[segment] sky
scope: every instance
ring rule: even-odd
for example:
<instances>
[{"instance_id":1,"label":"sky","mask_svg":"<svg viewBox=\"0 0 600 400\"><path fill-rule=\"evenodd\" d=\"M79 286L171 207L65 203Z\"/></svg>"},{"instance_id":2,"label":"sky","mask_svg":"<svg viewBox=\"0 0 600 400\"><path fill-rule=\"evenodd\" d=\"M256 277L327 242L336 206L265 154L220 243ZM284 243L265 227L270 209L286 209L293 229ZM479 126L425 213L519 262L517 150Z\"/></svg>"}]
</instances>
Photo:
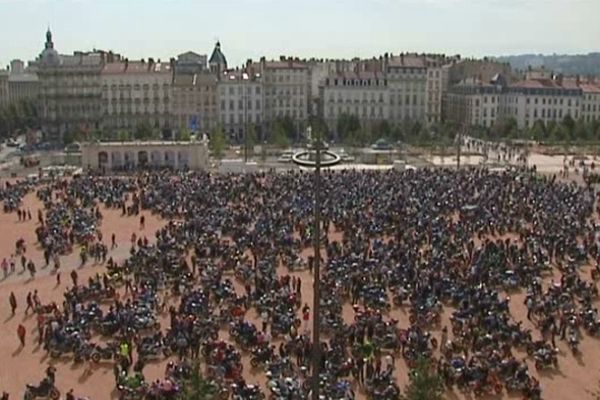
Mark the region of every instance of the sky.
<instances>
[{"instance_id":1,"label":"sky","mask_svg":"<svg viewBox=\"0 0 600 400\"><path fill-rule=\"evenodd\" d=\"M373 57L388 52L395 54L408 51L460 54L464 57L529 53L584 53L600 50L600 0L237 0L0 0L0 65L7 65L11 59L33 60L43 48L47 26L52 29L56 49L61 53L70 54L75 50L90 50L94 48L113 51L132 59L149 58L166 60L188 50L209 56L218 38L230 66L241 65L246 59L277 58L281 55L327 58Z\"/></svg>"}]
</instances>

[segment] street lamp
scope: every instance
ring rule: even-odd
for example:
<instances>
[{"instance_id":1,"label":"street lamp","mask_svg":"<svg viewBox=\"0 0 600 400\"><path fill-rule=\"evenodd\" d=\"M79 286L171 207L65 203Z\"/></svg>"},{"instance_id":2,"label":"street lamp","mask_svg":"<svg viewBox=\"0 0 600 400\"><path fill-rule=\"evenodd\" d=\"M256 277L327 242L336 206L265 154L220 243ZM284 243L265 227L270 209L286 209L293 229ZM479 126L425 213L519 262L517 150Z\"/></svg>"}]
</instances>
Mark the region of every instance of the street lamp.
<instances>
[{"instance_id":1,"label":"street lamp","mask_svg":"<svg viewBox=\"0 0 600 400\"><path fill-rule=\"evenodd\" d=\"M292 156L292 161L301 167L314 168L314 239L313 243L314 247L314 258L313 299L313 336L312 359L312 400L319 400L319 377L321 362L320 331L320 264L321 220L321 168L336 165L341 161L341 157L333 152L326 149L320 137L320 133L317 130L317 136L312 143L312 148L296 153ZM311 140L311 127L307 127L307 137Z\"/></svg>"}]
</instances>

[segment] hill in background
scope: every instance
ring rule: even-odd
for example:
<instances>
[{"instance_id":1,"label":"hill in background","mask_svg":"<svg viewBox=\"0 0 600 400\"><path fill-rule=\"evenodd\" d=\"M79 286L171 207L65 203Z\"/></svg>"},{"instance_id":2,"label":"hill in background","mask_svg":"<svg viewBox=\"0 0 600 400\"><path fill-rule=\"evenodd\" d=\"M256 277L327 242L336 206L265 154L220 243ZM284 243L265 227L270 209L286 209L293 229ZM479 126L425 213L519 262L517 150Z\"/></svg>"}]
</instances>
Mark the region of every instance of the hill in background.
<instances>
[{"instance_id":1,"label":"hill in background","mask_svg":"<svg viewBox=\"0 0 600 400\"><path fill-rule=\"evenodd\" d=\"M495 57L496 60L509 63L513 69L525 71L529 68L538 68L544 66L545 69L553 71L557 73L562 73L566 75L580 75L584 76L591 75L595 75L600 76L600 52L578 55L561 55L555 54L551 55L535 54L527 54L507 56Z\"/></svg>"}]
</instances>

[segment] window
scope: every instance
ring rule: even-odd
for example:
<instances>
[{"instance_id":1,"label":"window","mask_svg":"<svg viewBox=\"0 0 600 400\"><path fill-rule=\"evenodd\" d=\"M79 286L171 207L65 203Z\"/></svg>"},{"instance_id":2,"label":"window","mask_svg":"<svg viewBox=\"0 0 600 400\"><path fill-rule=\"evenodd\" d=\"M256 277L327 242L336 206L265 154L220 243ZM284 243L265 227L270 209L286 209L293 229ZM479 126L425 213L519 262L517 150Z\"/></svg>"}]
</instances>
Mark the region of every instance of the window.
<instances>
[{"instance_id":1,"label":"window","mask_svg":"<svg viewBox=\"0 0 600 400\"><path fill-rule=\"evenodd\" d=\"M232 100L230 100L229 105L229 109L230 111L234 109L234 101Z\"/></svg>"}]
</instances>

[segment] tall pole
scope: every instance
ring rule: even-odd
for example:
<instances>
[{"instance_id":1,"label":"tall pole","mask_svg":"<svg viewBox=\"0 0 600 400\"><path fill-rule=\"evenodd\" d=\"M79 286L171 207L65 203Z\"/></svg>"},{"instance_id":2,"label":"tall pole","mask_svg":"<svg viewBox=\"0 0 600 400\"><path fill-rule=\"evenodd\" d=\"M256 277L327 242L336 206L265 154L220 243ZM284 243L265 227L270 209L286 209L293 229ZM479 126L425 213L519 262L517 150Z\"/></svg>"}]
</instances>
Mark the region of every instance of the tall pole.
<instances>
[{"instance_id":1,"label":"tall pole","mask_svg":"<svg viewBox=\"0 0 600 400\"><path fill-rule=\"evenodd\" d=\"M243 100L244 118L244 161L246 164L248 161L248 150L247 131L248 127L247 126L247 107L248 93L247 95L248 85L244 83L249 80L249 76L247 76L247 79L244 79L244 73L242 73L242 87L243 93L242 98Z\"/></svg>"},{"instance_id":2,"label":"tall pole","mask_svg":"<svg viewBox=\"0 0 600 400\"><path fill-rule=\"evenodd\" d=\"M462 130L463 128L461 127L458 132L457 143L457 171L460 167L461 150L462 144Z\"/></svg>"},{"instance_id":3,"label":"tall pole","mask_svg":"<svg viewBox=\"0 0 600 400\"><path fill-rule=\"evenodd\" d=\"M321 221L321 202L320 198L321 186L321 179L320 175L321 163L321 143L320 130L317 129L316 136L316 154L314 180L314 255L313 301L313 339L312 358L313 362L312 381L312 400L319 400L319 374L321 366L320 321L320 257Z\"/></svg>"}]
</instances>

